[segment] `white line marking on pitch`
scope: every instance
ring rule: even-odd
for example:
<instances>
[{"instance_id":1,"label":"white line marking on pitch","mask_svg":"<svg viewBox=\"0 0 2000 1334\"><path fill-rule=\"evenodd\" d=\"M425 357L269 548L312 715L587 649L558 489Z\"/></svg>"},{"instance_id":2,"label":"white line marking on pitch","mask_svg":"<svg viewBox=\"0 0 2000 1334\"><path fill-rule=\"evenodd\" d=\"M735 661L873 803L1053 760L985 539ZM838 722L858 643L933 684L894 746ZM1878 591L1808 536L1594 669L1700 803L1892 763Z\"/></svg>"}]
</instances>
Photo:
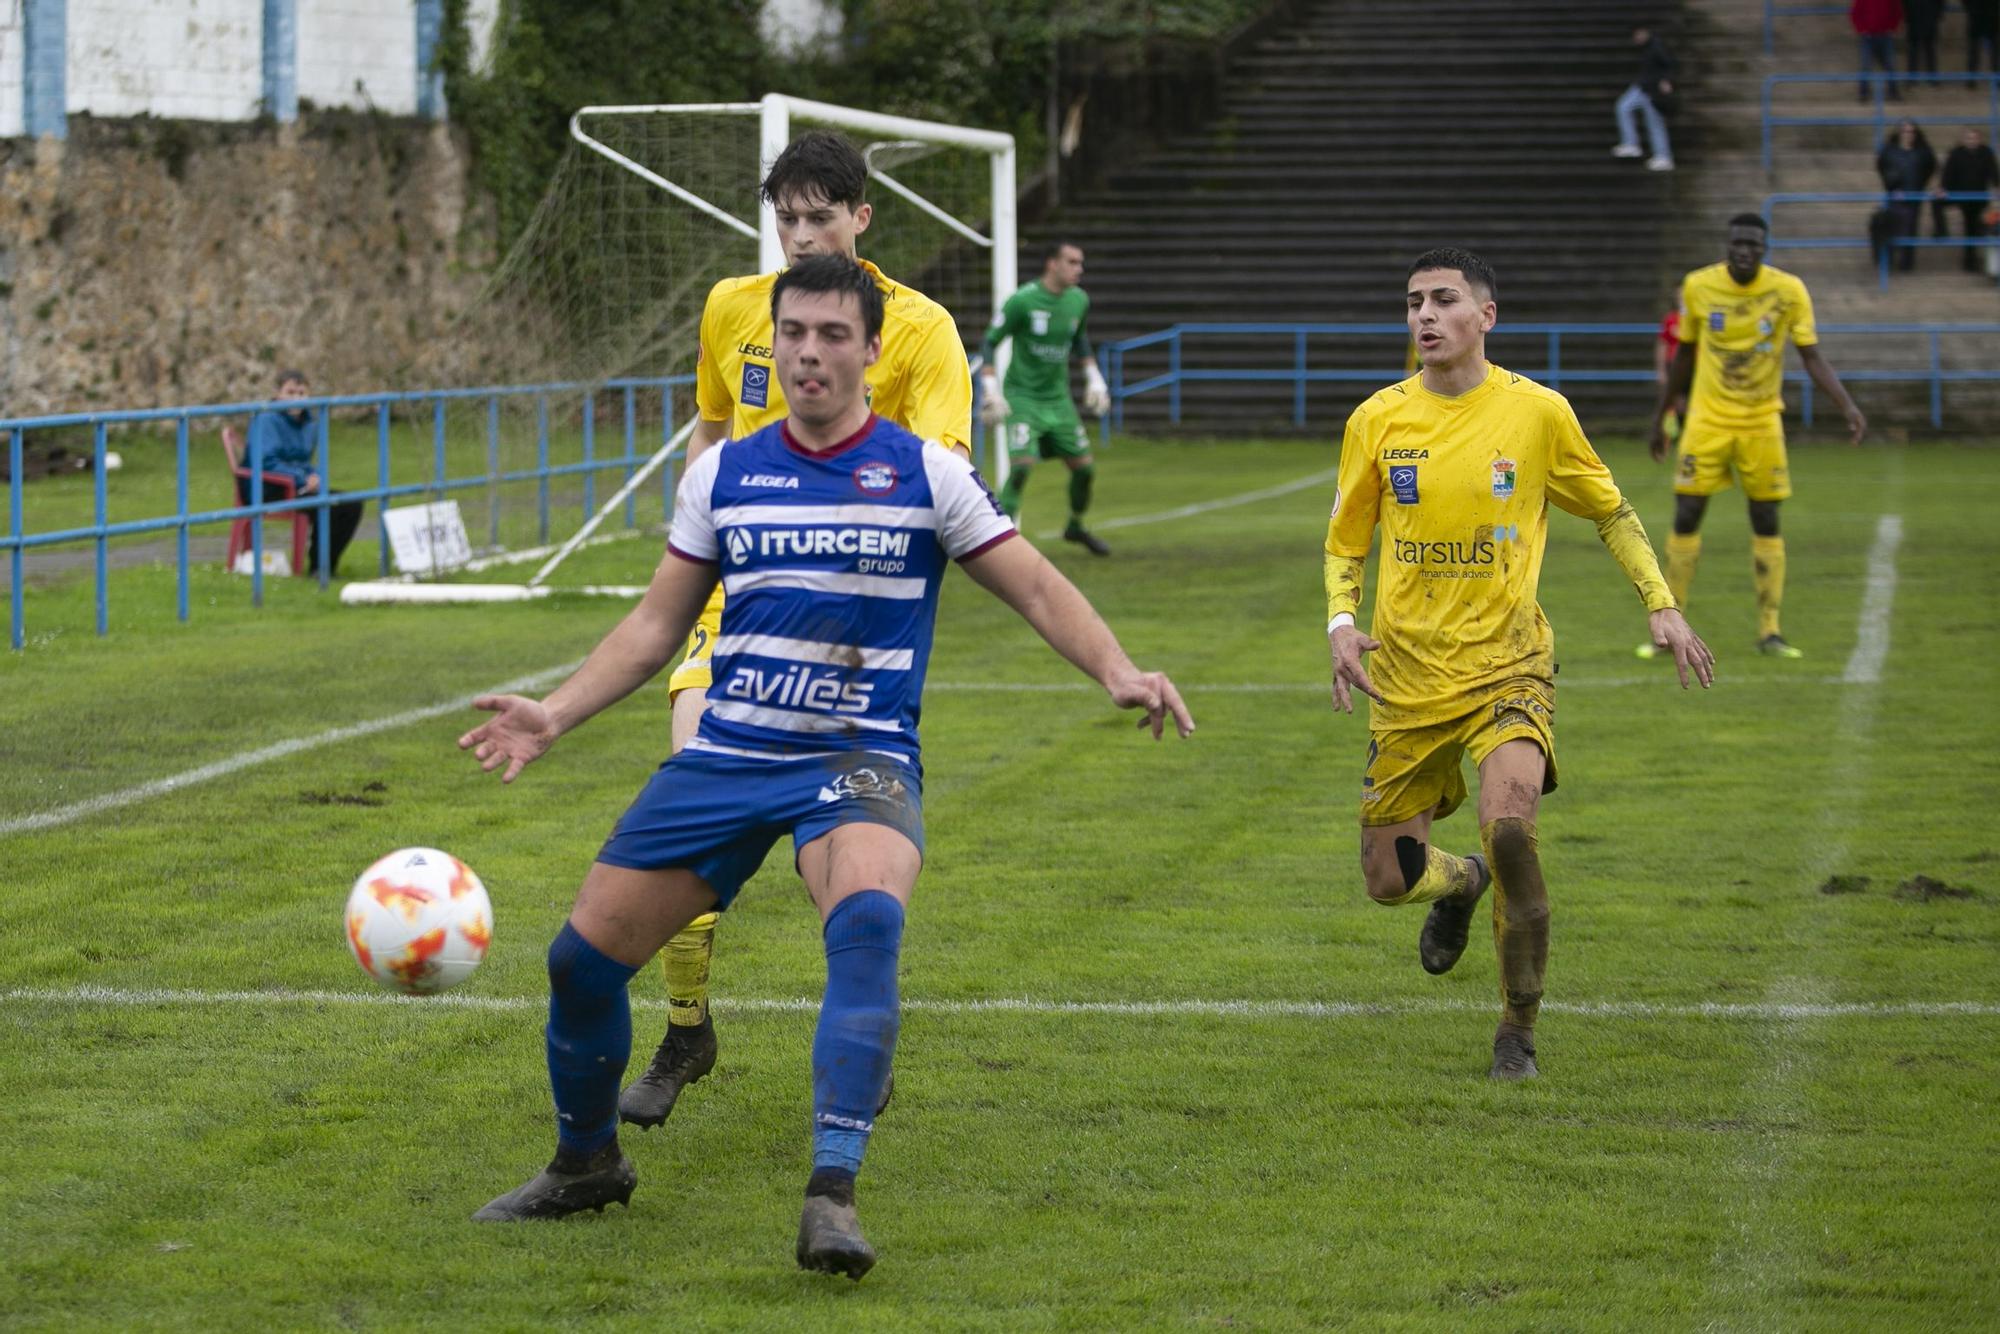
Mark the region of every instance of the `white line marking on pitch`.
<instances>
[{"instance_id":1,"label":"white line marking on pitch","mask_svg":"<svg viewBox=\"0 0 2000 1334\"><path fill-rule=\"evenodd\" d=\"M1173 1018L1181 1016L1335 1018L1461 1013L1487 1015L1493 1008L1490 1001L1413 1000L1382 1002L1214 1000L1128 1001L1059 1001L1010 998L979 1000L929 1000L914 998L902 1001L904 1011L955 1016L1006 1014ZM155 988L127 989L86 984L65 988L0 988L0 1003L91 1005L119 1007L300 1004L305 1005L414 1006L512 1012L544 1010L547 997L495 997L458 992L416 997L382 991L268 990L219 991ZM1681 1003L1628 1001L1574 1002L1548 1001L1542 1007L1549 1012L1601 1018L1686 1018L1791 1022L1799 1019L2000 1017L2000 1003L1964 1001L1860 1003ZM817 997L716 999L713 1003L727 1012L816 1013L821 1003ZM665 1010L666 999L638 998L631 1003L638 1010Z\"/></svg>"},{"instance_id":2,"label":"white line marking on pitch","mask_svg":"<svg viewBox=\"0 0 2000 1334\"><path fill-rule=\"evenodd\" d=\"M0 836L50 828L235 773L241 770L317 748L351 740L467 709L472 696L464 696L442 703L325 731L311 736L291 739L154 781L24 817L0 821ZM533 690L563 678L580 664L571 663L503 683L476 694L500 694Z\"/></svg>"},{"instance_id":3,"label":"white line marking on pitch","mask_svg":"<svg viewBox=\"0 0 2000 1334\"><path fill-rule=\"evenodd\" d=\"M1867 580L1859 620L1856 644L1847 663L1842 679L1848 684L1874 684L1880 681L1890 644L1890 622L1898 578L1896 558L1902 535L1902 520L1899 514L1885 514L1879 518L1868 560Z\"/></svg>"},{"instance_id":4,"label":"white line marking on pitch","mask_svg":"<svg viewBox=\"0 0 2000 1334\"><path fill-rule=\"evenodd\" d=\"M1107 531L1172 520L1275 498L1337 480L1338 468L1315 473L1275 486L1191 504L1153 513L1109 518L1094 524L1096 531ZM1051 529L1036 535L1039 541L1060 539L1062 529Z\"/></svg>"}]
</instances>

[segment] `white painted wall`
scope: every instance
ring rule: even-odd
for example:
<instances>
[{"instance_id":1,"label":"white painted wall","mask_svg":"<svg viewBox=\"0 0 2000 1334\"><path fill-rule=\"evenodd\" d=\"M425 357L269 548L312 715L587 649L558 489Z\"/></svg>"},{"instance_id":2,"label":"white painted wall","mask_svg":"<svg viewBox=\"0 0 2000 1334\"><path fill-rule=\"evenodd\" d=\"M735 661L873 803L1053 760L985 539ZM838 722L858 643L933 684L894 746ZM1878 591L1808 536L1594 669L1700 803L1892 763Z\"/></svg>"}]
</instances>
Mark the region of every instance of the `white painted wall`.
<instances>
[{"instance_id":1,"label":"white painted wall","mask_svg":"<svg viewBox=\"0 0 2000 1334\"><path fill-rule=\"evenodd\" d=\"M88 112L100 116L150 115L207 120L240 120L256 115L262 92L262 0L68 0L66 106L68 113Z\"/></svg>"},{"instance_id":2,"label":"white painted wall","mask_svg":"<svg viewBox=\"0 0 2000 1334\"><path fill-rule=\"evenodd\" d=\"M760 32L768 46L782 55L794 55L840 36L841 26L838 8L831 0L766 0L760 19Z\"/></svg>"},{"instance_id":3,"label":"white painted wall","mask_svg":"<svg viewBox=\"0 0 2000 1334\"><path fill-rule=\"evenodd\" d=\"M22 0L0 0L0 137L17 137L24 133L24 25Z\"/></svg>"},{"instance_id":4,"label":"white painted wall","mask_svg":"<svg viewBox=\"0 0 2000 1334\"><path fill-rule=\"evenodd\" d=\"M298 0L297 91L300 100L317 106L372 107L396 115L412 115L417 111L416 16L413 0Z\"/></svg>"}]
</instances>

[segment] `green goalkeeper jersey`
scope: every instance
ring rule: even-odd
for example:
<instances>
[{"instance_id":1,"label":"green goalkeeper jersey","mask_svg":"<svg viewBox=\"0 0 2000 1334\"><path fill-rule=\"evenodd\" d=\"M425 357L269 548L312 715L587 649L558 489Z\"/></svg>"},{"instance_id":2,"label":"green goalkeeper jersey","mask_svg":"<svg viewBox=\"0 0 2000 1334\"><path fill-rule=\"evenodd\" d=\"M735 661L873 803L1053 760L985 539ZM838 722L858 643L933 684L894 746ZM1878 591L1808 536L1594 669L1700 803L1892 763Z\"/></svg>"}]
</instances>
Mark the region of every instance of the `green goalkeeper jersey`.
<instances>
[{"instance_id":1,"label":"green goalkeeper jersey","mask_svg":"<svg viewBox=\"0 0 2000 1334\"><path fill-rule=\"evenodd\" d=\"M986 336L984 354L989 362L1000 344L1012 337L1014 350L1002 387L1009 404L1043 415L1075 416L1069 392L1069 366L1072 359L1093 356L1086 328L1089 298L1079 286L1055 295L1039 279L1024 286L1006 301L999 317Z\"/></svg>"}]
</instances>

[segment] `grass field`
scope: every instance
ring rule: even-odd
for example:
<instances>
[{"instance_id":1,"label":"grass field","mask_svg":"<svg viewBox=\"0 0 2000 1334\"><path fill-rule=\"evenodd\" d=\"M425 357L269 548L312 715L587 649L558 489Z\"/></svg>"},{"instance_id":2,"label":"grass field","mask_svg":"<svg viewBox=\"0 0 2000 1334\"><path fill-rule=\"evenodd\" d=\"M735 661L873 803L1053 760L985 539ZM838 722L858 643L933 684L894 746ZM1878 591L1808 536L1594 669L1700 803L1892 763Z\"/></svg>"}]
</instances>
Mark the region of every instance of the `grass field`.
<instances>
[{"instance_id":1,"label":"grass field","mask_svg":"<svg viewBox=\"0 0 2000 1334\"><path fill-rule=\"evenodd\" d=\"M1982 1329L2000 1324L2000 796L1999 453L1949 445L1798 451L1786 627L1804 661L1755 656L1745 518L1734 496L1714 506L1691 618L1720 655L1718 688L1684 694L1632 654L1645 618L1588 524L1556 514L1541 594L1560 643L1560 789L1540 821L1555 918L1539 1082L1499 1088L1485 1079L1497 984L1483 933L1452 975L1428 978L1414 960L1420 912L1381 910L1361 893L1354 835L1365 725L1328 709L1318 558L1331 482L1279 490L1334 465L1328 445L1119 442L1100 469L1105 562L1047 542L1144 664L1173 672L1201 724L1191 741L1153 744L964 577L947 586L925 718L930 854L905 941L897 1090L861 1177L861 1214L882 1261L861 1285L796 1272L789 1251L808 1159L806 1056L822 969L813 914L779 854L723 922L715 971L722 1061L658 1133L626 1137L642 1181L632 1206L549 1226L475 1227L466 1216L546 1160L552 1128L542 1050L543 954L599 841L665 748L665 690L648 687L504 790L451 746L473 715L452 703L505 681L553 682L624 610L584 599L480 609L342 608L302 580L274 581L258 613L242 580L201 571L193 625L175 623L170 569L116 573L112 636L95 638L88 577L32 589L29 649L0 661L0 1327L191 1328L1498 1329ZM338 914L351 878L381 852L415 842L448 847L481 872L497 906L495 951L459 992L411 1003L372 989L345 953ZM1667 524L1666 480L1629 441L1605 447L1657 539ZM659 550L647 539L589 551L577 581L640 582ZM1031 535L1059 526L1062 485L1051 472L1029 489ZM665 1005L654 973L634 985L640 1047L657 1039ZM1463 853L1477 832L1463 812L1436 839ZM1275 490L1247 503L1161 517L1182 507Z\"/></svg>"}]
</instances>

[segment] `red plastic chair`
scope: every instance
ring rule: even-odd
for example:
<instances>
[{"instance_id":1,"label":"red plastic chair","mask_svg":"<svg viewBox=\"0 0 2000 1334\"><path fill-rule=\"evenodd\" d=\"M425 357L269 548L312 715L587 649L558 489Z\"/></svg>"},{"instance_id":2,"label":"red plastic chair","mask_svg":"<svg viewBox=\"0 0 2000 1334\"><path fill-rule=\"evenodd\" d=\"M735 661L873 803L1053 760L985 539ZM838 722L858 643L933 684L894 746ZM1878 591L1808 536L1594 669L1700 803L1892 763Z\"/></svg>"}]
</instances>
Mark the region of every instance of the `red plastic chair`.
<instances>
[{"instance_id":1,"label":"red plastic chair","mask_svg":"<svg viewBox=\"0 0 2000 1334\"><path fill-rule=\"evenodd\" d=\"M225 426L221 432L221 441L235 484L238 505L250 504L250 470L242 463L244 440L235 428ZM307 554L311 531L311 517L306 511L292 513L292 545L291 564L294 575L307 574ZM252 549L251 516L233 520L225 558L225 567L234 570L239 554ZM263 501L269 502L296 498L296 484L290 476L266 470L263 475Z\"/></svg>"}]
</instances>

